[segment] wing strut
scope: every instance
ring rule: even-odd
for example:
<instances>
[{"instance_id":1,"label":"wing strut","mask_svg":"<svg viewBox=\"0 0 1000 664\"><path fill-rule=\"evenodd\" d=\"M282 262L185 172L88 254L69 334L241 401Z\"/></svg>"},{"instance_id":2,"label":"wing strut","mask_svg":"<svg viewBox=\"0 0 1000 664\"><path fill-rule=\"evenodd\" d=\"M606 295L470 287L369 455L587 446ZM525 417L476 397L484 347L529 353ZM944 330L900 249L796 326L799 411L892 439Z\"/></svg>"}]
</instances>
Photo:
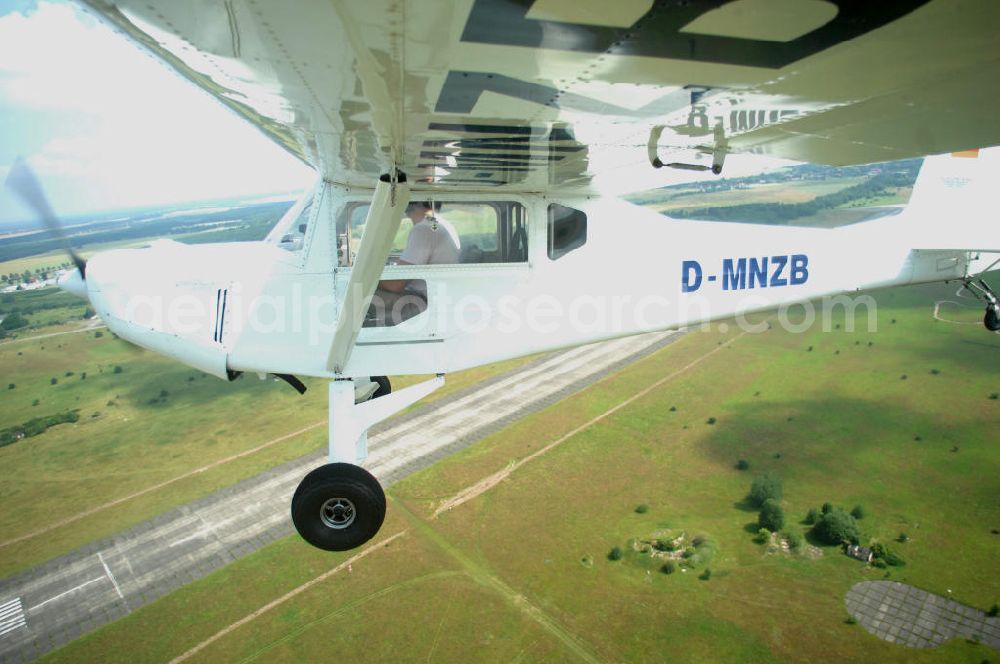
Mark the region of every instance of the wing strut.
<instances>
[{"instance_id":1,"label":"wing strut","mask_svg":"<svg viewBox=\"0 0 1000 664\"><path fill-rule=\"evenodd\" d=\"M356 338L360 330L409 200L409 188L404 174L397 171L394 175L382 175L377 183L367 218L359 252L352 268L346 294L327 360L327 368L337 374L341 374L353 350Z\"/></svg>"}]
</instances>

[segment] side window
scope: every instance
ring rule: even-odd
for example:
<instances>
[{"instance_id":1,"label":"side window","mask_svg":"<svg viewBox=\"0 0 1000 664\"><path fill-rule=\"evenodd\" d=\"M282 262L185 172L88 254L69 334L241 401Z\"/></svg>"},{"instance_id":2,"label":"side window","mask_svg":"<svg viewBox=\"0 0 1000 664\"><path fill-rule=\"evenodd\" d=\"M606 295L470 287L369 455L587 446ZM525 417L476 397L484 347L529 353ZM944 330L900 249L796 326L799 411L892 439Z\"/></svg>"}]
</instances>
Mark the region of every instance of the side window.
<instances>
[{"instance_id":1,"label":"side window","mask_svg":"<svg viewBox=\"0 0 1000 664\"><path fill-rule=\"evenodd\" d=\"M279 247L288 251L299 252L303 247L313 200L313 192L309 192L289 209L267 236L266 241L274 243Z\"/></svg>"},{"instance_id":2,"label":"side window","mask_svg":"<svg viewBox=\"0 0 1000 664\"><path fill-rule=\"evenodd\" d=\"M527 261L527 244L526 215L522 204L511 201L437 201L421 199L419 194L415 194L395 238L389 257L389 263L404 262L411 264L465 264L514 263ZM346 206L344 216L345 231L344 236L349 249L341 255L350 256L348 265L353 263L362 239L369 206L363 202Z\"/></svg>"},{"instance_id":3,"label":"side window","mask_svg":"<svg viewBox=\"0 0 1000 664\"><path fill-rule=\"evenodd\" d=\"M583 246L587 239L587 216L582 211L557 204L550 204L548 208L548 234L547 252L550 259L555 260Z\"/></svg>"}]
</instances>

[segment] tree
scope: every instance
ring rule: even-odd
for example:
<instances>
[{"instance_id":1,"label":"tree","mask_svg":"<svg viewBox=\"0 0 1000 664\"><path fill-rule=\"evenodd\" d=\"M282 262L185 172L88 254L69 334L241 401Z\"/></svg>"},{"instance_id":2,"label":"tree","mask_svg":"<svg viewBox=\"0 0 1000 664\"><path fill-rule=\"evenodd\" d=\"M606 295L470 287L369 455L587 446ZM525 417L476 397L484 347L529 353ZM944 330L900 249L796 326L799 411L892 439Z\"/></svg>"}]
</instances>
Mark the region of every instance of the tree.
<instances>
[{"instance_id":1,"label":"tree","mask_svg":"<svg viewBox=\"0 0 1000 664\"><path fill-rule=\"evenodd\" d=\"M806 525L815 525L820 517L820 512L815 508L810 508L807 513L805 520Z\"/></svg>"},{"instance_id":2,"label":"tree","mask_svg":"<svg viewBox=\"0 0 1000 664\"><path fill-rule=\"evenodd\" d=\"M832 503L826 502L822 505L821 510L822 514L826 514L830 513L833 509Z\"/></svg>"},{"instance_id":3,"label":"tree","mask_svg":"<svg viewBox=\"0 0 1000 664\"><path fill-rule=\"evenodd\" d=\"M17 312L13 312L5 317L0 324L0 329L7 331L11 331L25 327L29 325L29 321Z\"/></svg>"},{"instance_id":4,"label":"tree","mask_svg":"<svg viewBox=\"0 0 1000 664\"><path fill-rule=\"evenodd\" d=\"M849 514L843 510L838 508L823 514L812 530L813 535L822 542L833 545L848 542L856 543L858 539L858 531L855 519Z\"/></svg>"},{"instance_id":5,"label":"tree","mask_svg":"<svg viewBox=\"0 0 1000 664\"><path fill-rule=\"evenodd\" d=\"M777 532L784 526L784 515L780 504L776 501L772 499L768 499L763 504L758 516L758 527L765 528L772 532Z\"/></svg>"},{"instance_id":6,"label":"tree","mask_svg":"<svg viewBox=\"0 0 1000 664\"><path fill-rule=\"evenodd\" d=\"M766 473L756 477L753 481L748 498L749 503L755 507L761 507L768 499L781 500L783 493L782 481L778 476L772 473Z\"/></svg>"}]
</instances>

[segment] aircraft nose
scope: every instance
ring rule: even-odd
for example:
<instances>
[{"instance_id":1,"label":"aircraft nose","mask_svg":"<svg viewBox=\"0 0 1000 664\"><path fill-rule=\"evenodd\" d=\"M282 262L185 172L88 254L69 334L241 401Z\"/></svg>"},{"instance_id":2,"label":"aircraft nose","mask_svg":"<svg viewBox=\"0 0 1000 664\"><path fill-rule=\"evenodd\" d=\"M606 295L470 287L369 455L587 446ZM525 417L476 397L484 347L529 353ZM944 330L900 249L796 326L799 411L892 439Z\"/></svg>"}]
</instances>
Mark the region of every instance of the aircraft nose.
<instances>
[{"instance_id":1,"label":"aircraft nose","mask_svg":"<svg viewBox=\"0 0 1000 664\"><path fill-rule=\"evenodd\" d=\"M59 288L76 296L84 299L88 299L88 291L86 283L79 270L75 268L66 271L58 277L56 284Z\"/></svg>"}]
</instances>

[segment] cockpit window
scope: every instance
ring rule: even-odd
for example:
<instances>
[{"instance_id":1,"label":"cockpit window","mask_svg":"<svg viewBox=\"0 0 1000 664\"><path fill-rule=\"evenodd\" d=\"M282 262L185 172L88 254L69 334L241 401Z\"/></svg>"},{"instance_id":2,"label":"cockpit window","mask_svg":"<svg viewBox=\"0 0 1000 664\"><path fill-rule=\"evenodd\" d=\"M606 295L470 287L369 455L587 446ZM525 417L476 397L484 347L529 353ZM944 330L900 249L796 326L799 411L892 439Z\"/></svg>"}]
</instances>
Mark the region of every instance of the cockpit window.
<instances>
[{"instance_id":1,"label":"cockpit window","mask_svg":"<svg viewBox=\"0 0 1000 664\"><path fill-rule=\"evenodd\" d=\"M313 192L310 191L292 206L279 221L268 235L266 240L288 251L299 252L303 247L313 201Z\"/></svg>"},{"instance_id":2,"label":"cockpit window","mask_svg":"<svg viewBox=\"0 0 1000 664\"><path fill-rule=\"evenodd\" d=\"M548 210L548 241L547 252L550 259L555 260L583 246L587 240L587 217L585 213L579 210L557 204L550 204Z\"/></svg>"},{"instance_id":3,"label":"cockpit window","mask_svg":"<svg viewBox=\"0 0 1000 664\"><path fill-rule=\"evenodd\" d=\"M441 202L421 199L419 194L414 194L394 241L389 259L389 263L422 264L517 263L527 261L527 234L525 209L520 203L509 201L447 201ZM345 228L337 234L349 245L348 252L341 245L342 265L351 265L357 253L362 239L369 206L363 203L349 204L342 215L341 226Z\"/></svg>"}]
</instances>

